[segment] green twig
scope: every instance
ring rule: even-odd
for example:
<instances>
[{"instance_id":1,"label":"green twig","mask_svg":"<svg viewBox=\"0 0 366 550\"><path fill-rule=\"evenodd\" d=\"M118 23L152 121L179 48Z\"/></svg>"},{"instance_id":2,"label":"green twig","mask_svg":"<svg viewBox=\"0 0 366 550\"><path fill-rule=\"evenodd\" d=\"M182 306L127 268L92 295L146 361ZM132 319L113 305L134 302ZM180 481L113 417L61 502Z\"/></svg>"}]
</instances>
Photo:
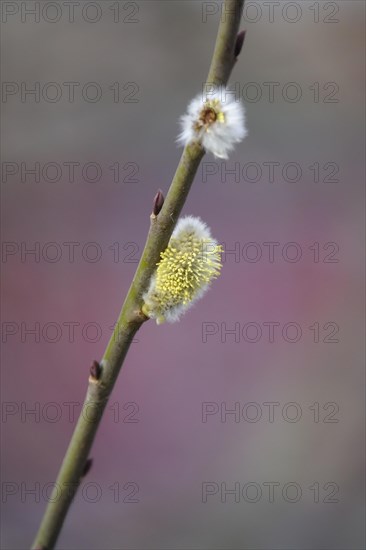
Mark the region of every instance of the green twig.
<instances>
[{"instance_id":1,"label":"green twig","mask_svg":"<svg viewBox=\"0 0 366 550\"><path fill-rule=\"evenodd\" d=\"M87 393L82 410L60 470L54 489L32 548L36 549L51 550L55 544L76 491L82 478L87 461L101 418L130 345L135 334L147 318L141 311L143 293L147 288L151 277L160 258L160 253L166 248L178 217L183 207L204 152L202 146L197 143L190 143L184 150L163 206L158 216L152 214L149 232L143 253L114 330L100 365L94 363L91 369ZM237 35L245 0L225 0L223 7L215 48L209 73L207 83L217 85L226 85L236 60L235 54Z\"/></svg>"}]
</instances>

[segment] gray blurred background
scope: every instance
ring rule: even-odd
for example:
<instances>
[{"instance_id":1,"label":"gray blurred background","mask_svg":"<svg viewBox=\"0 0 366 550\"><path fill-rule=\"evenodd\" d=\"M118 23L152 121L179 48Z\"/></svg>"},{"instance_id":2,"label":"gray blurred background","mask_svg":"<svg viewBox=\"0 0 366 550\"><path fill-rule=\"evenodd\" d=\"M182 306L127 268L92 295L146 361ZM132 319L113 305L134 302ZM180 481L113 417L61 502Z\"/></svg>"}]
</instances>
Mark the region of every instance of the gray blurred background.
<instances>
[{"instance_id":1,"label":"gray blurred background","mask_svg":"<svg viewBox=\"0 0 366 550\"><path fill-rule=\"evenodd\" d=\"M298 2L247 2L241 27L247 30L246 42L229 84L246 105L249 135L226 163L205 156L183 213L201 216L227 251L222 274L202 301L177 324L158 326L149 321L138 334L115 388L91 454L95 462L73 504L58 543L58 549L153 549L358 550L364 548L364 293L363 289L364 225L364 5L363 1ZM3 301L2 312L2 549L27 549L36 532L85 394L90 361L101 358L144 244L153 197L159 187L166 193L181 153L175 144L179 117L206 78L220 17L221 2L147 0L135 2L2 2L2 241Z\"/></svg>"}]
</instances>

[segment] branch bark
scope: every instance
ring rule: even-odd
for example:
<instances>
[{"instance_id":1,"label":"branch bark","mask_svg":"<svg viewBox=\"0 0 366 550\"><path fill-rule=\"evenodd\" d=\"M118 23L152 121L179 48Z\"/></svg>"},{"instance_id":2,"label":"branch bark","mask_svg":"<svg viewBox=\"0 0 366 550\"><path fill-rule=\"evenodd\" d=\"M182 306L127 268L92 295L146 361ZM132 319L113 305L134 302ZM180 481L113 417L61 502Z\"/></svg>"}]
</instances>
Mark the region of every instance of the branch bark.
<instances>
[{"instance_id":1,"label":"branch bark","mask_svg":"<svg viewBox=\"0 0 366 550\"><path fill-rule=\"evenodd\" d=\"M103 413L131 343L137 331L148 318L141 312L142 296L148 286L151 277L160 258L160 254L167 246L177 220L186 200L201 160L205 152L199 143L191 143L185 147L161 211L157 216L152 213L149 233L141 258L112 335L100 365L102 369L96 369L94 364L90 374L87 392L83 407L61 467L55 486L33 545L33 549L51 550L55 545L70 506L83 476L84 469ZM235 53L236 41L245 0L224 0L216 43L206 84L226 85L236 60Z\"/></svg>"}]
</instances>

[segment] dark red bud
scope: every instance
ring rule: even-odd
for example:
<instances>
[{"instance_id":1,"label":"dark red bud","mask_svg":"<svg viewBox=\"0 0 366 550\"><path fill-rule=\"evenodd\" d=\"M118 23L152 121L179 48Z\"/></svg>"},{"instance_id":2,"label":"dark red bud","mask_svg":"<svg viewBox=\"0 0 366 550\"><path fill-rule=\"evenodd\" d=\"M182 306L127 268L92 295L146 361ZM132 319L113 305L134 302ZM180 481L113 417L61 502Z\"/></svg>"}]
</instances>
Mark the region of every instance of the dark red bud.
<instances>
[{"instance_id":1,"label":"dark red bud","mask_svg":"<svg viewBox=\"0 0 366 550\"><path fill-rule=\"evenodd\" d=\"M243 46L243 44L245 39L246 31L244 30L240 32L239 32L237 36L234 51L234 55L236 59L240 54Z\"/></svg>"},{"instance_id":2,"label":"dark red bud","mask_svg":"<svg viewBox=\"0 0 366 550\"><path fill-rule=\"evenodd\" d=\"M164 203L164 197L162 191L159 189L157 193L154 198L153 205L153 212L152 212L156 217L160 212Z\"/></svg>"},{"instance_id":3,"label":"dark red bud","mask_svg":"<svg viewBox=\"0 0 366 550\"><path fill-rule=\"evenodd\" d=\"M95 379L95 380L99 380L100 376L101 376L102 368L100 364L95 360L94 360L90 368L90 373L91 377Z\"/></svg>"},{"instance_id":4,"label":"dark red bud","mask_svg":"<svg viewBox=\"0 0 366 550\"><path fill-rule=\"evenodd\" d=\"M93 463L93 459L92 458L88 458L85 463L81 476L81 477L85 477L88 473L90 470Z\"/></svg>"}]
</instances>

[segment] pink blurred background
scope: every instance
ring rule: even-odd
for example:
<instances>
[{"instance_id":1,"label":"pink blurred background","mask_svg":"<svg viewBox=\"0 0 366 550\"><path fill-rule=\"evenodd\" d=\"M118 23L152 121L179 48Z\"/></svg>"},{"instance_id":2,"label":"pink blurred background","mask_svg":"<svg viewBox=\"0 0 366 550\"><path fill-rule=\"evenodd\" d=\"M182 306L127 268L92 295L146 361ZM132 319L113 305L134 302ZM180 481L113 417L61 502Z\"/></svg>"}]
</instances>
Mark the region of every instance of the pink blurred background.
<instances>
[{"instance_id":1,"label":"pink blurred background","mask_svg":"<svg viewBox=\"0 0 366 550\"><path fill-rule=\"evenodd\" d=\"M221 276L201 302L176 325L145 324L130 350L92 450L93 466L74 502L58 542L59 549L293 549L358 550L364 548L364 210L364 2L350 0L324 3L303 1L272 3L248 2L241 27L248 30L243 52L232 74L231 84L245 101L249 135L226 163L205 156L183 213L201 216L228 251ZM21 11L21 2L3 2L3 48L2 233L2 548L11 550L28 548L36 532L61 461L83 402L90 362L102 356L144 244L153 197L159 187L166 193L181 153L175 143L180 115L205 80L220 18L220 2L146 1L132 2L80 2L74 6L74 23L64 2L43 2L38 17ZM27 170L39 163L40 182ZM39 85L39 98L23 92ZM75 161L75 179L72 183L68 167ZM269 178L269 163L273 163L274 179ZM67 95L73 81L74 101Z\"/></svg>"}]
</instances>

